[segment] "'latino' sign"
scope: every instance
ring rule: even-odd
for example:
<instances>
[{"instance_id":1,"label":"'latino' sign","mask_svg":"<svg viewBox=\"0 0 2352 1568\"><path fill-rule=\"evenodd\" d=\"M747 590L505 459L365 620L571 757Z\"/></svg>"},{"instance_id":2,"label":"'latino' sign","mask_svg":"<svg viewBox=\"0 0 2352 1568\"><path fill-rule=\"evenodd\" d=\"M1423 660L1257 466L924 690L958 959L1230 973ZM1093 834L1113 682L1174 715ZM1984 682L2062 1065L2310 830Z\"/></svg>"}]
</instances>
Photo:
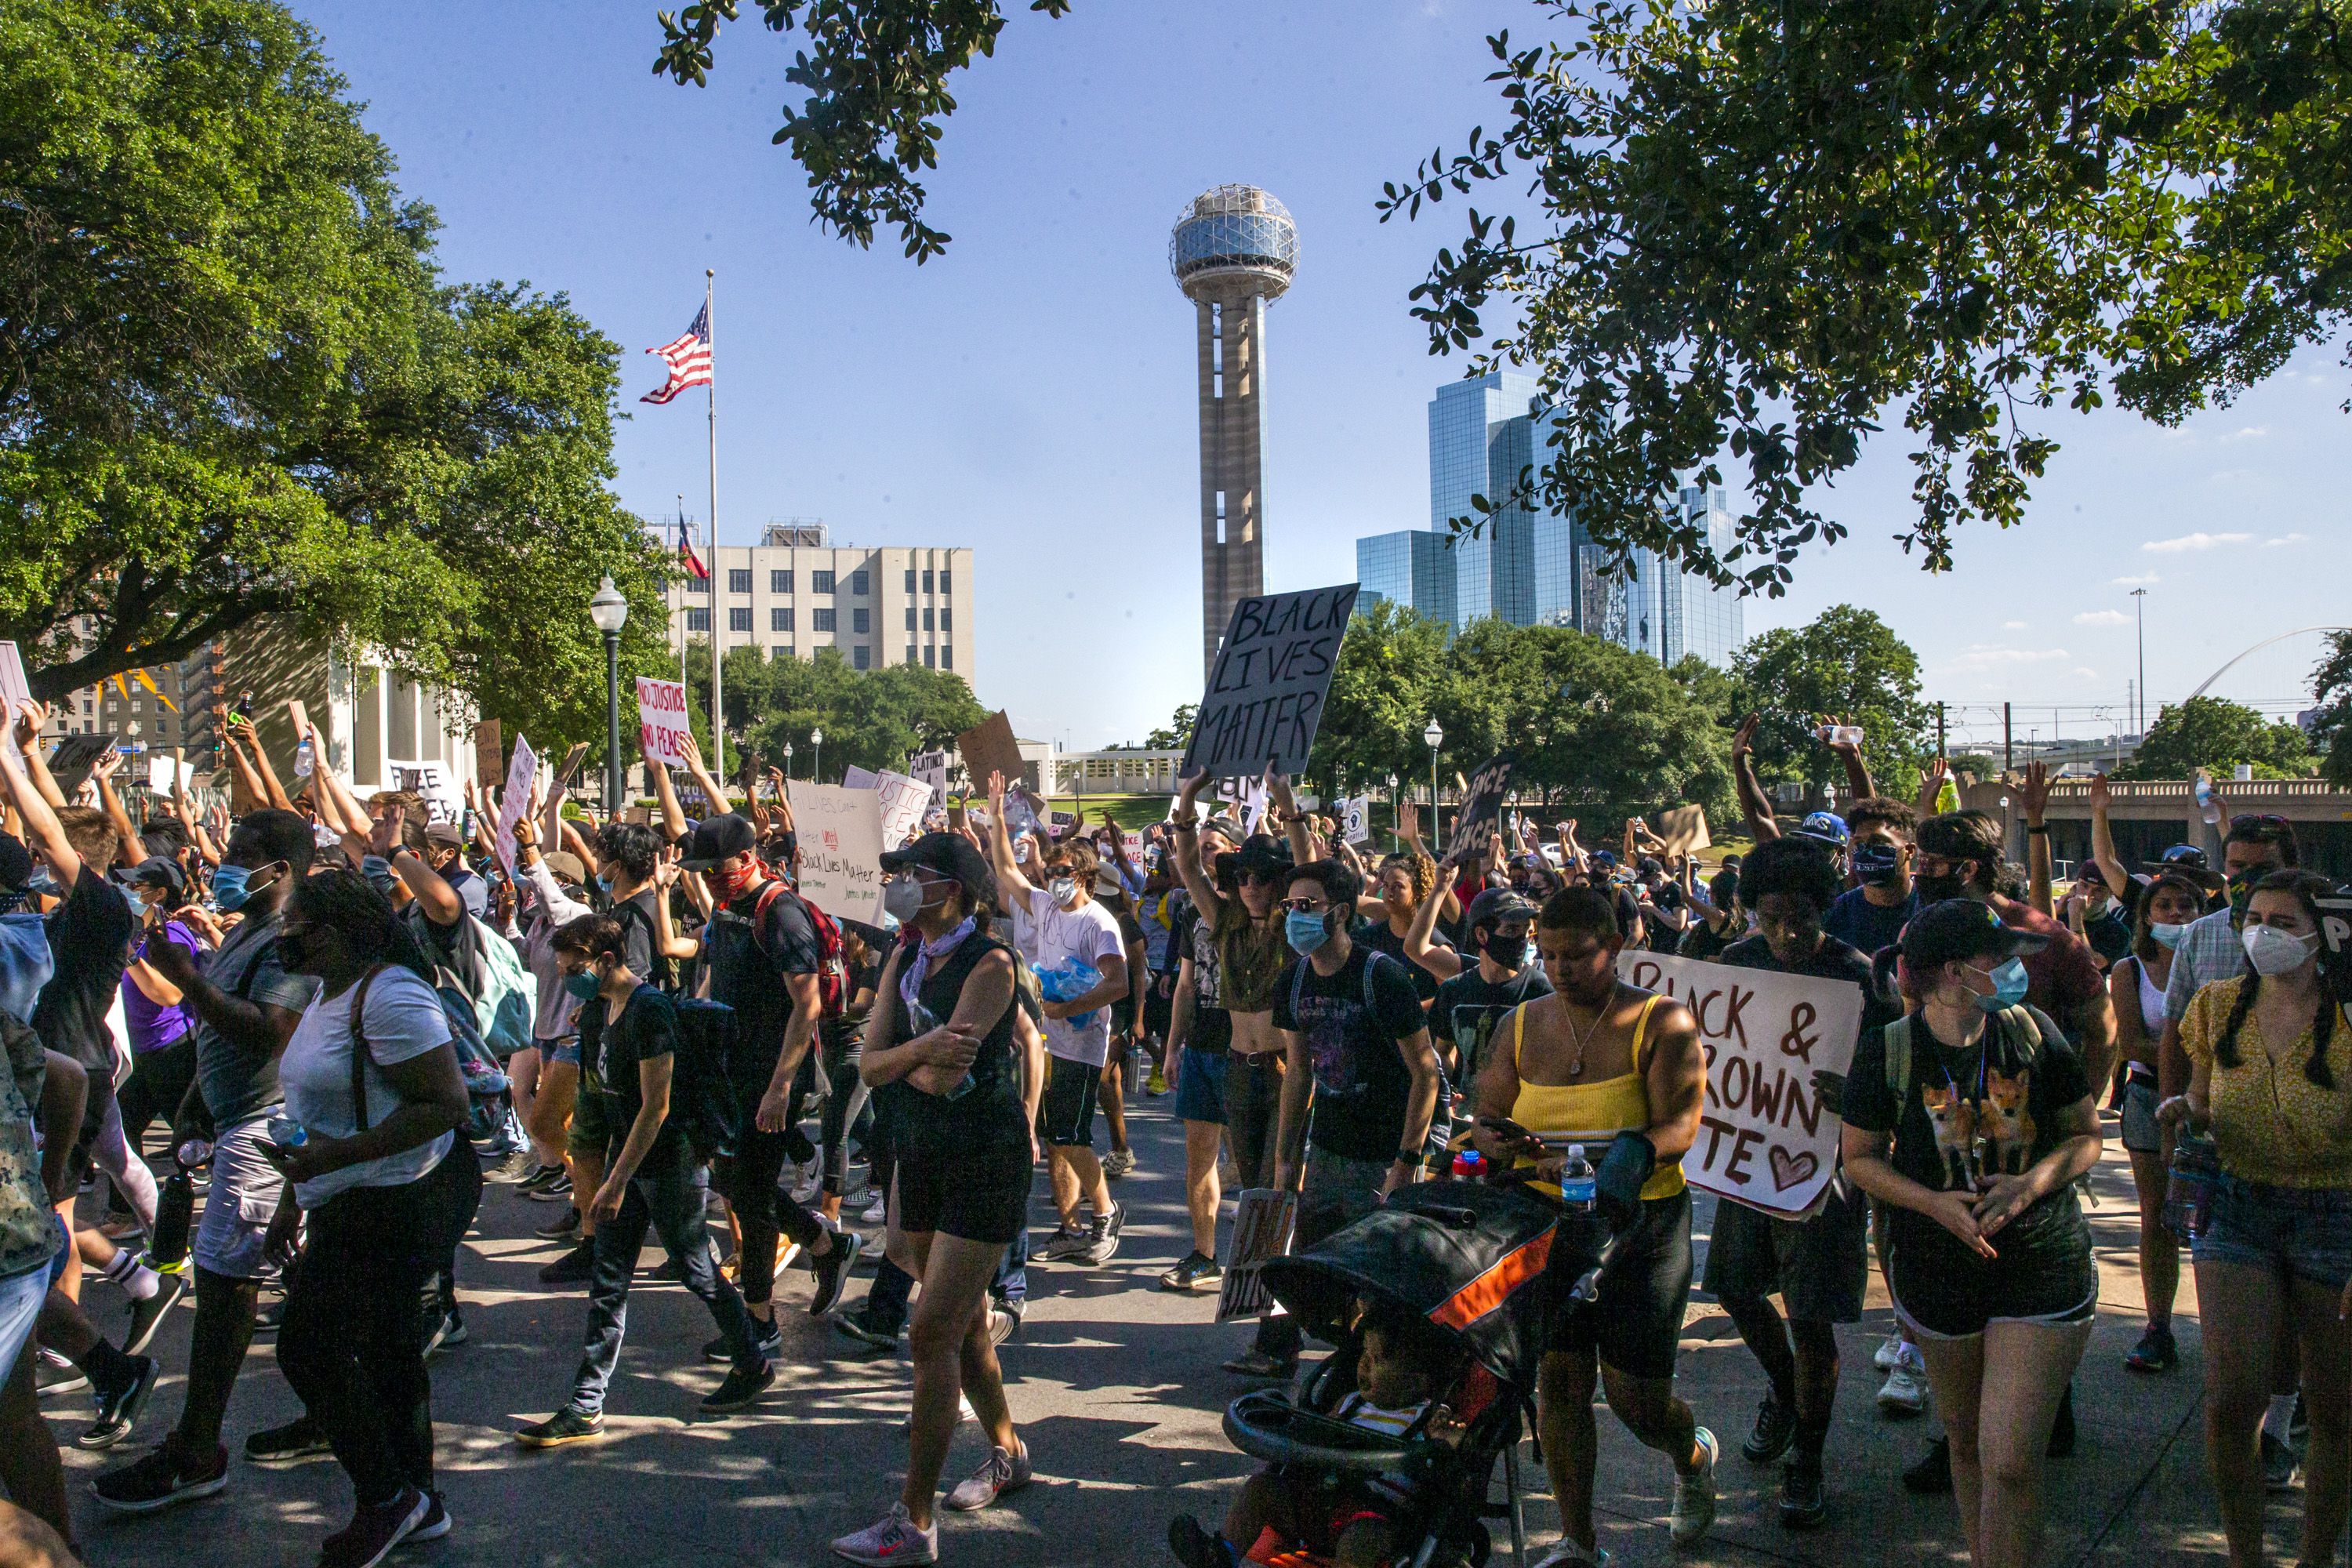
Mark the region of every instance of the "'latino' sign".
<instances>
[{"instance_id":1,"label":"'latino' sign","mask_svg":"<svg viewBox=\"0 0 2352 1568\"><path fill-rule=\"evenodd\" d=\"M1501 806L1508 790L1516 760L1507 754L1487 761L1467 780L1447 850L1458 865L1475 856L1484 846L1485 836L1499 828Z\"/></svg>"},{"instance_id":2,"label":"'latino' sign","mask_svg":"<svg viewBox=\"0 0 2352 1568\"><path fill-rule=\"evenodd\" d=\"M954 763L954 753L944 749L915 752L909 757L906 771L913 779L930 786L936 798L943 798L950 793L950 774Z\"/></svg>"},{"instance_id":3,"label":"'latino' sign","mask_svg":"<svg viewBox=\"0 0 2352 1568\"><path fill-rule=\"evenodd\" d=\"M677 742L691 732L684 682L639 677L636 681L640 722L640 749L647 762L665 766L684 766L684 757Z\"/></svg>"},{"instance_id":4,"label":"'latino' sign","mask_svg":"<svg viewBox=\"0 0 2352 1568\"><path fill-rule=\"evenodd\" d=\"M1864 998L1858 984L1628 950L1618 960L1618 975L1628 984L1665 993L1688 1007L1697 1020L1707 1062L1705 1102L1697 1138L1682 1164L1691 1185L1780 1217L1802 1217L1820 1207L1837 1166L1841 1121L1822 1105L1812 1083L1813 1073L1824 1070L1843 1076L1849 1071L1861 1025Z\"/></svg>"},{"instance_id":5,"label":"'latino' sign","mask_svg":"<svg viewBox=\"0 0 2352 1568\"><path fill-rule=\"evenodd\" d=\"M1292 776L1305 773L1344 633L1360 589L1356 583L1301 592L1244 598L1236 605L1202 698L1181 770L1186 775L1203 769L1213 777L1256 777L1270 768Z\"/></svg>"},{"instance_id":6,"label":"'latino' sign","mask_svg":"<svg viewBox=\"0 0 2352 1568\"><path fill-rule=\"evenodd\" d=\"M883 845L879 791L790 781L787 787L799 847L799 891L834 917L880 925L883 879L878 863Z\"/></svg>"}]
</instances>

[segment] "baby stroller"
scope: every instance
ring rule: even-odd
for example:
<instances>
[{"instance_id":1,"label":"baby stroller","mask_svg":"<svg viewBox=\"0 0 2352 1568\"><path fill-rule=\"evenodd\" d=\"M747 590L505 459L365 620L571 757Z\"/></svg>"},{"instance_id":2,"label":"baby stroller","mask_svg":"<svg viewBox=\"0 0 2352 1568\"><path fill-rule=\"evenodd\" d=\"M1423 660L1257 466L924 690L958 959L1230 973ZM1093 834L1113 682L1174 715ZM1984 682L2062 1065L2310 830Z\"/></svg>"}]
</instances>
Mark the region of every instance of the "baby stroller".
<instances>
[{"instance_id":1,"label":"baby stroller","mask_svg":"<svg viewBox=\"0 0 2352 1568\"><path fill-rule=\"evenodd\" d=\"M1223 1423L1229 1440L1245 1453L1321 1483L1374 1480L1394 1500L1397 1568L1479 1568L1492 1552L1488 1520L1507 1519L1515 1568L1526 1560L1517 1444L1532 1408L1549 1304L1563 1288L1588 1299L1609 1249L1610 1227L1598 1215L1569 1213L1517 1186L1444 1181L1403 1187L1381 1208L1300 1255L1267 1260L1261 1268L1269 1292L1313 1335L1339 1348L1313 1372L1296 1404L1280 1390L1257 1391L1234 1401ZM1352 1319L1360 1300L1416 1314L1444 1331L1461 1354L1441 1399L1465 1430L1458 1443L1441 1442L1417 1427L1395 1437L1332 1417L1330 1414L1354 1388L1359 1344ZM1488 1500L1496 1458L1503 1460L1506 1497L1499 1506Z\"/></svg>"}]
</instances>

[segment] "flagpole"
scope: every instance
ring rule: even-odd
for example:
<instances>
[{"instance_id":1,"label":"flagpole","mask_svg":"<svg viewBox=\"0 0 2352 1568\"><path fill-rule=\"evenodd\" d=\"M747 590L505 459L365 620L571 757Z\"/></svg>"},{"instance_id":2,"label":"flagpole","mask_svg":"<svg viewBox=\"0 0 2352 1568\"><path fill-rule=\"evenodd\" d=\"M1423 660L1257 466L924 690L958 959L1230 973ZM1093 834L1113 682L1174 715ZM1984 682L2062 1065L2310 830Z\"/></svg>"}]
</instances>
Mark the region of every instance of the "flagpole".
<instances>
[{"instance_id":1,"label":"flagpole","mask_svg":"<svg viewBox=\"0 0 2352 1568\"><path fill-rule=\"evenodd\" d=\"M679 635L680 682L682 692L688 679L688 638L686 628L681 627ZM678 513L677 525L680 531L681 548L688 547L689 542L683 510L683 493L677 493ZM688 626L690 626L690 613L688 618ZM691 591L689 578L688 592L690 598Z\"/></svg>"},{"instance_id":2,"label":"flagpole","mask_svg":"<svg viewBox=\"0 0 2352 1568\"><path fill-rule=\"evenodd\" d=\"M706 268L706 326L709 331L711 377L706 384L708 398L710 558L705 563L711 574L712 677L712 778L722 784L727 773L724 755L721 668L720 602L717 586L717 507L715 374L715 269ZM714 812L726 812L729 804L723 798L710 803Z\"/></svg>"}]
</instances>

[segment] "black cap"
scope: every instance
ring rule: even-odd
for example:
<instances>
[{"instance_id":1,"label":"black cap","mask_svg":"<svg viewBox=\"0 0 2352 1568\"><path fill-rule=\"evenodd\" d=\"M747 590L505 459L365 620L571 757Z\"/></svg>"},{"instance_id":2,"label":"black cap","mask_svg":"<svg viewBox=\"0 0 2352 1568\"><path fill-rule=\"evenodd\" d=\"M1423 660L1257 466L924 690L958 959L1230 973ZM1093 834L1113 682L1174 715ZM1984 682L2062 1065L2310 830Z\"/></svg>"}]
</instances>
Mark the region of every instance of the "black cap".
<instances>
[{"instance_id":1,"label":"black cap","mask_svg":"<svg viewBox=\"0 0 2352 1568\"><path fill-rule=\"evenodd\" d=\"M152 857L129 868L121 875L126 883L163 887L175 894L185 890L185 878L178 865L172 859L162 857Z\"/></svg>"},{"instance_id":2,"label":"black cap","mask_svg":"<svg viewBox=\"0 0 2352 1568\"><path fill-rule=\"evenodd\" d=\"M1239 873L1261 880L1276 878L1294 868L1294 857L1286 843L1269 835L1261 834L1249 837L1237 850L1236 868Z\"/></svg>"},{"instance_id":3,"label":"black cap","mask_svg":"<svg viewBox=\"0 0 2352 1568\"><path fill-rule=\"evenodd\" d=\"M1486 925L1496 925L1511 919L1535 919L1539 912L1537 905L1516 890L1506 887L1488 889L1477 894L1470 903L1465 921L1465 929Z\"/></svg>"},{"instance_id":4,"label":"black cap","mask_svg":"<svg viewBox=\"0 0 2352 1568\"><path fill-rule=\"evenodd\" d=\"M886 874L915 867L962 883L974 906L993 905L995 880L992 869L975 846L961 835L947 832L926 833L902 848L883 852L878 860Z\"/></svg>"},{"instance_id":5,"label":"black cap","mask_svg":"<svg viewBox=\"0 0 2352 1568\"><path fill-rule=\"evenodd\" d=\"M750 819L738 814L729 813L713 816L698 823L684 844L680 865L686 869L699 872L709 871L724 859L756 849L757 830Z\"/></svg>"},{"instance_id":6,"label":"black cap","mask_svg":"<svg viewBox=\"0 0 2352 1568\"><path fill-rule=\"evenodd\" d=\"M2151 878L2166 875L2180 876L2210 893L2220 892L2227 885L2226 877L2211 867L2206 851L2196 846L2182 844L2167 848L2158 861L2145 868Z\"/></svg>"},{"instance_id":7,"label":"black cap","mask_svg":"<svg viewBox=\"0 0 2352 1568\"><path fill-rule=\"evenodd\" d=\"M1947 963L1990 956L2004 957L2038 952L2049 945L2049 937L2003 923L1991 905L1969 899L1951 899L1931 905L1915 916L1905 928L1900 942L1903 963L1916 975Z\"/></svg>"},{"instance_id":8,"label":"black cap","mask_svg":"<svg viewBox=\"0 0 2352 1568\"><path fill-rule=\"evenodd\" d=\"M1654 857L1645 855L1637 859L1636 869L1639 874L1645 876L1664 874L1664 868L1662 862Z\"/></svg>"}]
</instances>

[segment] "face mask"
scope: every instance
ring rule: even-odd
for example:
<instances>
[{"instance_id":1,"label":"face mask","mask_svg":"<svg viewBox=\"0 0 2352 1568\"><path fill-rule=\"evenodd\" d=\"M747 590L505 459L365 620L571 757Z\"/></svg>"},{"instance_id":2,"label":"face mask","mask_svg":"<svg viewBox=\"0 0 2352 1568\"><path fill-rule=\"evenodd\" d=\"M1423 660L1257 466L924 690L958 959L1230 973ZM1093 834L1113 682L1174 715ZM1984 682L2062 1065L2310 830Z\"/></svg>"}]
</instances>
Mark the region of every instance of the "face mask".
<instances>
[{"instance_id":1,"label":"face mask","mask_svg":"<svg viewBox=\"0 0 2352 1568\"><path fill-rule=\"evenodd\" d=\"M65 897L64 889L48 870L45 868L37 871L24 885L24 890L28 894L57 898Z\"/></svg>"},{"instance_id":2,"label":"face mask","mask_svg":"<svg viewBox=\"0 0 2352 1568\"><path fill-rule=\"evenodd\" d=\"M1853 870L1863 884L1881 887L1898 884L1901 879L1900 868L1901 853L1895 847L1876 844L1865 844L1856 848L1853 855Z\"/></svg>"},{"instance_id":3,"label":"face mask","mask_svg":"<svg viewBox=\"0 0 2352 1568\"><path fill-rule=\"evenodd\" d=\"M1078 886L1075 879L1067 876L1051 878L1048 884L1048 892L1056 904L1065 909L1074 908L1078 897Z\"/></svg>"},{"instance_id":4,"label":"face mask","mask_svg":"<svg viewBox=\"0 0 2352 1568\"><path fill-rule=\"evenodd\" d=\"M245 905L254 891L249 886L251 872L247 868L224 863L214 870L212 881L215 901L223 912L236 912Z\"/></svg>"},{"instance_id":5,"label":"face mask","mask_svg":"<svg viewBox=\"0 0 2352 1568\"><path fill-rule=\"evenodd\" d=\"M725 898L730 900L739 896L751 888L761 876L761 868L756 858L747 858L733 870L715 869L708 876L712 887Z\"/></svg>"},{"instance_id":6,"label":"face mask","mask_svg":"<svg viewBox=\"0 0 2352 1568\"><path fill-rule=\"evenodd\" d=\"M1501 967L1514 970L1524 964L1528 941L1524 933L1514 936L1496 932L1488 935L1486 945L1486 955Z\"/></svg>"},{"instance_id":7,"label":"face mask","mask_svg":"<svg viewBox=\"0 0 2352 1568\"><path fill-rule=\"evenodd\" d=\"M919 880L910 877L895 879L885 884L883 904L885 913L902 923L914 920L919 915L925 901L923 887Z\"/></svg>"},{"instance_id":8,"label":"face mask","mask_svg":"<svg viewBox=\"0 0 2352 1568\"><path fill-rule=\"evenodd\" d=\"M1931 904L1962 897L1967 889L1967 882L1963 875L1955 872L1934 878L1924 874L1916 876L1914 881L1915 888L1923 904Z\"/></svg>"},{"instance_id":9,"label":"face mask","mask_svg":"<svg viewBox=\"0 0 2352 1568\"><path fill-rule=\"evenodd\" d=\"M2301 967L2317 949L2318 932L2299 936L2270 925L2252 925L2242 931L2242 941L2249 962L2258 974L2268 977L2284 974Z\"/></svg>"},{"instance_id":10,"label":"face mask","mask_svg":"<svg viewBox=\"0 0 2352 1568\"><path fill-rule=\"evenodd\" d=\"M1975 994L1974 1000L1979 1008L1988 1013L1996 1013L2016 1005L2024 1001L2030 988L2030 979L2021 959L2012 956L1987 973L1995 988L1989 994Z\"/></svg>"},{"instance_id":11,"label":"face mask","mask_svg":"<svg viewBox=\"0 0 2352 1568\"><path fill-rule=\"evenodd\" d=\"M1330 935L1325 917L1318 914L1301 913L1294 910L1286 914L1285 933L1289 946L1297 953L1305 955L1315 952L1327 942Z\"/></svg>"},{"instance_id":12,"label":"face mask","mask_svg":"<svg viewBox=\"0 0 2352 1568\"><path fill-rule=\"evenodd\" d=\"M594 997L600 990L600 981L592 970L566 974L564 988L569 996L583 1001Z\"/></svg>"},{"instance_id":13,"label":"face mask","mask_svg":"<svg viewBox=\"0 0 2352 1568\"><path fill-rule=\"evenodd\" d=\"M608 896L611 892L613 886L612 879L608 875L599 874L593 879L596 890Z\"/></svg>"},{"instance_id":14,"label":"face mask","mask_svg":"<svg viewBox=\"0 0 2352 1568\"><path fill-rule=\"evenodd\" d=\"M2152 922L2149 929L2150 937L2159 945L2168 950L2176 950L2182 944L2188 927L2184 924L2167 922Z\"/></svg>"}]
</instances>

